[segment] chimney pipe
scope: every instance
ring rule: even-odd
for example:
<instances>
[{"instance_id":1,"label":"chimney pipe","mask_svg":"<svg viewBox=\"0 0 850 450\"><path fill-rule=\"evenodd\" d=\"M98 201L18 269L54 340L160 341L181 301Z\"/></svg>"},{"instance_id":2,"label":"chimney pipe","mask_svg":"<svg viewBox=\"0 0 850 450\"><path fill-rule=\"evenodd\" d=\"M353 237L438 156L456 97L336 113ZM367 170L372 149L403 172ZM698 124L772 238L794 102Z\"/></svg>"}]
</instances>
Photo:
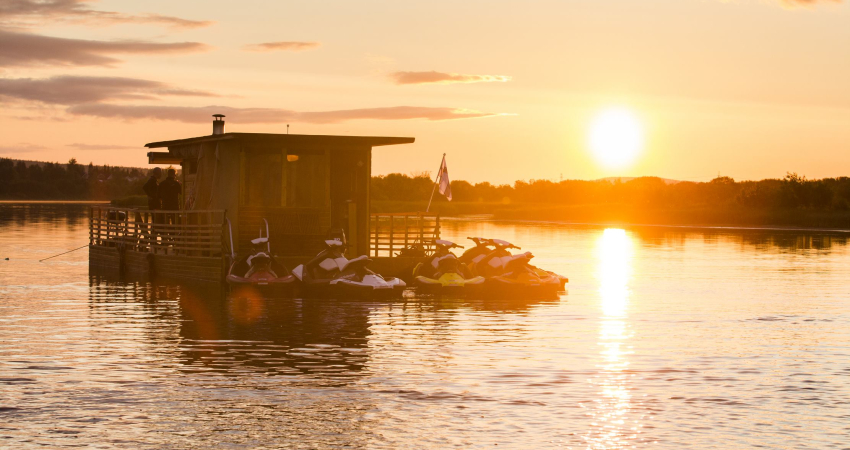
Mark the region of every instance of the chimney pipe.
<instances>
[{"instance_id":1,"label":"chimney pipe","mask_svg":"<svg viewBox=\"0 0 850 450\"><path fill-rule=\"evenodd\" d=\"M226 115L218 114L214 114L213 129L213 135L225 134L225 122L223 119Z\"/></svg>"}]
</instances>

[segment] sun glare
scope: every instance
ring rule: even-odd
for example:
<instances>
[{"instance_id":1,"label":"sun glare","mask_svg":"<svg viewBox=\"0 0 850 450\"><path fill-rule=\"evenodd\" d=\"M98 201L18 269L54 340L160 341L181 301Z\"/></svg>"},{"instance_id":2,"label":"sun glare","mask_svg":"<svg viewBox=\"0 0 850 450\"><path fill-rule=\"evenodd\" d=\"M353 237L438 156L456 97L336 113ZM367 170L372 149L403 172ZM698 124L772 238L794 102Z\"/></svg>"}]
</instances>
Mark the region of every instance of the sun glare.
<instances>
[{"instance_id":1,"label":"sun glare","mask_svg":"<svg viewBox=\"0 0 850 450\"><path fill-rule=\"evenodd\" d=\"M589 146L596 160L605 167L612 168L622 168L632 163L641 151L643 144L643 132L641 123L631 111L625 108L609 108L597 114L592 122L589 137Z\"/></svg>"}]
</instances>

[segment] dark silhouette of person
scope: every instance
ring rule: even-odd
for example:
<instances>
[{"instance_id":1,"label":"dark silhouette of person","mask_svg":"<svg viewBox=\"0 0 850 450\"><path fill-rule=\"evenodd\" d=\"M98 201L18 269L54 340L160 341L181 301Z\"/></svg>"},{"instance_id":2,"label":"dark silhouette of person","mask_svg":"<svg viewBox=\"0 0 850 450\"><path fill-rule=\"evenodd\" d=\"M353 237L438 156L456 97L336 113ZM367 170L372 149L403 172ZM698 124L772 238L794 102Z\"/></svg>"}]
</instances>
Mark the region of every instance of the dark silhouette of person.
<instances>
[{"instance_id":1,"label":"dark silhouette of person","mask_svg":"<svg viewBox=\"0 0 850 450\"><path fill-rule=\"evenodd\" d=\"M161 168L157 167L153 169L151 176L145 184L144 183L143 189L148 198L148 210L158 210L162 208L161 199L159 193L159 183L158 181L161 176L162 172Z\"/></svg>"},{"instance_id":2,"label":"dark silhouette of person","mask_svg":"<svg viewBox=\"0 0 850 450\"><path fill-rule=\"evenodd\" d=\"M179 210L179 197L182 192L181 184L176 179L176 170L170 167L167 171L167 178L158 185L158 192L162 209L167 210Z\"/></svg>"},{"instance_id":3,"label":"dark silhouette of person","mask_svg":"<svg viewBox=\"0 0 850 450\"><path fill-rule=\"evenodd\" d=\"M176 170L170 167L167 171L166 179L159 184L159 194L162 204L162 209L167 210L180 210L179 197L182 191L180 183L176 179ZM166 213L162 219L165 224L170 225L175 225L179 224L177 214L171 213ZM176 230L170 229L165 233L173 236Z\"/></svg>"}]
</instances>

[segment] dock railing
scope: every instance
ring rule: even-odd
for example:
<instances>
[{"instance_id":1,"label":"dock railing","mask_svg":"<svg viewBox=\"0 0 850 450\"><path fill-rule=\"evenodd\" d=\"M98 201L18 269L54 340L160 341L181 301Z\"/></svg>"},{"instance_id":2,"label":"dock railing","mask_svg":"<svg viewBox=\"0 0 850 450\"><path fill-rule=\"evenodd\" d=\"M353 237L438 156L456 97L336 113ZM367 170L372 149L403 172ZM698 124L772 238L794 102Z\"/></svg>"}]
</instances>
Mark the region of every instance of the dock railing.
<instances>
[{"instance_id":1,"label":"dock railing","mask_svg":"<svg viewBox=\"0 0 850 450\"><path fill-rule=\"evenodd\" d=\"M90 245L95 246L120 247L137 251L158 254L197 256L220 256L225 246L223 228L225 210L168 211L94 206L90 210Z\"/></svg>"},{"instance_id":2,"label":"dock railing","mask_svg":"<svg viewBox=\"0 0 850 450\"><path fill-rule=\"evenodd\" d=\"M428 253L433 251L433 241L440 238L440 216L436 214L418 212L416 213L372 213L370 224L370 255L376 257L397 257L399 253L408 248L416 248Z\"/></svg>"}]
</instances>

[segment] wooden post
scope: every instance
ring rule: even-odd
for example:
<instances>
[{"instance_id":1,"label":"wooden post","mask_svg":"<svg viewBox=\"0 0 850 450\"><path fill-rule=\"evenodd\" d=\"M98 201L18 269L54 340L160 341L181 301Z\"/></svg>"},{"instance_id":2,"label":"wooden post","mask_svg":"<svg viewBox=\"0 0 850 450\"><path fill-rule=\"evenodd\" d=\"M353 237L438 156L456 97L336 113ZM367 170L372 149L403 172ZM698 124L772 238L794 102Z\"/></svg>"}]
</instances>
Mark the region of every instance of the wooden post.
<instances>
[{"instance_id":1,"label":"wooden post","mask_svg":"<svg viewBox=\"0 0 850 450\"><path fill-rule=\"evenodd\" d=\"M390 214L390 224L389 229L390 227L389 242L389 256L392 257L393 255L394 233L395 232L394 227L394 216Z\"/></svg>"},{"instance_id":2,"label":"wooden post","mask_svg":"<svg viewBox=\"0 0 850 450\"><path fill-rule=\"evenodd\" d=\"M408 219L408 215L404 214L404 248L408 248L410 245L409 240Z\"/></svg>"},{"instance_id":3,"label":"wooden post","mask_svg":"<svg viewBox=\"0 0 850 450\"><path fill-rule=\"evenodd\" d=\"M375 257L379 256L379 250L381 238L380 229L380 216L375 219L375 229L374 227L375 232L373 241L374 247L374 255Z\"/></svg>"},{"instance_id":4,"label":"wooden post","mask_svg":"<svg viewBox=\"0 0 850 450\"><path fill-rule=\"evenodd\" d=\"M97 238L99 242L100 246L104 244L102 240L102 211L99 207L97 215L98 216L97 229Z\"/></svg>"},{"instance_id":5,"label":"wooden post","mask_svg":"<svg viewBox=\"0 0 850 450\"><path fill-rule=\"evenodd\" d=\"M351 256L358 256L359 252L357 238L358 234L357 225L357 203L352 201L348 205L349 209L348 213L349 227L349 249L351 249Z\"/></svg>"},{"instance_id":6,"label":"wooden post","mask_svg":"<svg viewBox=\"0 0 850 450\"><path fill-rule=\"evenodd\" d=\"M370 222L370 241L369 256L377 256L377 254L373 252L374 244L376 240L376 237L378 229L378 225L376 221L374 222Z\"/></svg>"},{"instance_id":7,"label":"wooden post","mask_svg":"<svg viewBox=\"0 0 850 450\"><path fill-rule=\"evenodd\" d=\"M94 207L90 207L89 212L90 219L89 226L89 233L90 241L89 245L94 245L93 232L93 217Z\"/></svg>"},{"instance_id":8,"label":"wooden post","mask_svg":"<svg viewBox=\"0 0 850 450\"><path fill-rule=\"evenodd\" d=\"M128 235L129 229L129 217L130 211L128 208L124 213L124 235L122 239L122 243L126 246L128 241L129 241Z\"/></svg>"},{"instance_id":9,"label":"wooden post","mask_svg":"<svg viewBox=\"0 0 850 450\"><path fill-rule=\"evenodd\" d=\"M145 232L144 243L146 250L152 253L153 249L151 245L151 237L152 233L150 221L150 215L147 211L143 215L143 220L145 224Z\"/></svg>"}]
</instances>

